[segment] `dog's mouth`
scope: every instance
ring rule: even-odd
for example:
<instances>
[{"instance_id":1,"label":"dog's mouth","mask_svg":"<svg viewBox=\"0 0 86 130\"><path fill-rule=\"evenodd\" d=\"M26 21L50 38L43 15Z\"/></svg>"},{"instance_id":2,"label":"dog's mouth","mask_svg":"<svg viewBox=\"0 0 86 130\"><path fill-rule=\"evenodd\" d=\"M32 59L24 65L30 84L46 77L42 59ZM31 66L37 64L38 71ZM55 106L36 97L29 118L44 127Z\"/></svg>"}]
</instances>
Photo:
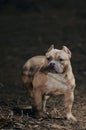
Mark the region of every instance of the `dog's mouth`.
<instances>
[{"instance_id":1,"label":"dog's mouth","mask_svg":"<svg viewBox=\"0 0 86 130\"><path fill-rule=\"evenodd\" d=\"M64 71L61 66L59 67L54 64L49 64L48 67L48 71L54 73L62 74Z\"/></svg>"},{"instance_id":2,"label":"dog's mouth","mask_svg":"<svg viewBox=\"0 0 86 130\"><path fill-rule=\"evenodd\" d=\"M49 72L54 73L58 73L58 72L55 66L48 65L47 69L48 69Z\"/></svg>"}]
</instances>

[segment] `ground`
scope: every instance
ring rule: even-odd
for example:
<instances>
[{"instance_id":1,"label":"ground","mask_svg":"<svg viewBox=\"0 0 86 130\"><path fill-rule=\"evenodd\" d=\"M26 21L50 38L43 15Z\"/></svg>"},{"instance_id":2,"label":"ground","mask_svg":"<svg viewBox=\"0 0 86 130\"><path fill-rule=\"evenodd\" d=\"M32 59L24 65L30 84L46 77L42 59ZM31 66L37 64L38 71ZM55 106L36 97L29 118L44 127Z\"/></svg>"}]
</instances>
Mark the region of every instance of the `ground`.
<instances>
[{"instance_id":1,"label":"ground","mask_svg":"<svg viewBox=\"0 0 86 130\"><path fill-rule=\"evenodd\" d=\"M41 12L36 12L32 11L26 12L14 12L10 13L5 11L0 14L0 128L1 130L5 129L5 130L9 129L16 130L29 130L27 129L36 130L50 130L48 129L55 130L53 129L62 130L86 130L86 88L85 90L86 84L86 45L85 26L86 20L82 14L82 10L76 11L78 10L58 10L49 10ZM29 103L28 95L22 85L21 78L21 70L23 65L27 59L35 55L44 55L47 50L52 43L55 44L55 47L61 49L62 46L65 45L71 50L72 54L72 59L71 59L73 70L76 80L75 98L72 111L76 118L77 118L77 122L67 121L64 114L62 101L63 97L52 97L48 100L47 105L47 111L50 112L56 107L58 113L57 118L52 118L48 117L47 119L38 119L34 118L28 110L22 110L22 106L27 106Z\"/></svg>"},{"instance_id":2,"label":"ground","mask_svg":"<svg viewBox=\"0 0 86 130\"><path fill-rule=\"evenodd\" d=\"M43 118L39 118L33 117L33 111L32 113L31 109L27 109L24 105L25 105L25 101L22 105L17 104L18 103L18 99L17 99L17 103L14 101L13 100L10 102L3 102L5 101L0 102L0 128L1 130L3 129L8 130L6 129L21 130L29 130L27 129L35 130L33 129L42 130L50 130L48 129L55 130L53 129L62 130L86 130L86 102L85 93L79 93L75 95L75 99L72 111L76 118L77 118L77 122L69 121L65 118L64 109L62 102L62 97L60 97L60 96L56 98L54 97L50 99L49 100L47 104L47 111L50 112L51 116L52 111L56 109L57 111L57 116L55 117L50 117L50 116L44 119Z\"/></svg>"}]
</instances>

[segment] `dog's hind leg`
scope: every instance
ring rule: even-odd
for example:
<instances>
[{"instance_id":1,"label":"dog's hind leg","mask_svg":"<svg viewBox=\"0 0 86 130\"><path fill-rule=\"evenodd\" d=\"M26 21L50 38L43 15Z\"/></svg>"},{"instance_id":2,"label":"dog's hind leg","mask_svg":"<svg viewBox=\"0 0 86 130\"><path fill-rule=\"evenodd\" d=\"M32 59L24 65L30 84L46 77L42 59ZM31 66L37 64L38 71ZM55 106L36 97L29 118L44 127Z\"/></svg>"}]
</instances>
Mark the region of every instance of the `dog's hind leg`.
<instances>
[{"instance_id":1,"label":"dog's hind leg","mask_svg":"<svg viewBox=\"0 0 86 130\"><path fill-rule=\"evenodd\" d=\"M35 88L33 91L33 96L34 94L33 98L34 96L34 106L36 109L38 113L38 116L43 116L44 115L43 110L42 100L42 96L41 92L39 88Z\"/></svg>"}]
</instances>

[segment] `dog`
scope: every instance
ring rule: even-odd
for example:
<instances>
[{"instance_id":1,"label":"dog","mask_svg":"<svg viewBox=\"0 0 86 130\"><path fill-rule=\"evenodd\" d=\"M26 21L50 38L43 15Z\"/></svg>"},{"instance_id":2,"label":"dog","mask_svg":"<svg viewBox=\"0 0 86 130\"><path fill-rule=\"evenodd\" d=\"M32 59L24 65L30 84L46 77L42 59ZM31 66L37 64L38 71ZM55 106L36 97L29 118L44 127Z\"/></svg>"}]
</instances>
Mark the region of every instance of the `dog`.
<instances>
[{"instance_id":1,"label":"dog","mask_svg":"<svg viewBox=\"0 0 86 130\"><path fill-rule=\"evenodd\" d=\"M63 46L61 50L58 50L54 51L54 46L52 46L46 54L44 58L44 60L42 56L43 63L40 63L42 64L38 66L41 66L39 70L37 70L33 77L32 84L33 88L32 92L33 92L34 107L35 106L38 112L38 115L43 116L44 116L44 112L43 108L45 108L46 102L46 96L48 96L62 94L64 95L64 103L66 116L68 120L70 120L77 121L75 117L73 116L72 112L71 112L74 99L74 90L76 85L75 84L75 80L74 75L72 71L72 68L70 60L71 58L71 51L65 46ZM45 100L44 104L43 101L43 100ZM36 56L35 58L37 58Z\"/></svg>"}]
</instances>

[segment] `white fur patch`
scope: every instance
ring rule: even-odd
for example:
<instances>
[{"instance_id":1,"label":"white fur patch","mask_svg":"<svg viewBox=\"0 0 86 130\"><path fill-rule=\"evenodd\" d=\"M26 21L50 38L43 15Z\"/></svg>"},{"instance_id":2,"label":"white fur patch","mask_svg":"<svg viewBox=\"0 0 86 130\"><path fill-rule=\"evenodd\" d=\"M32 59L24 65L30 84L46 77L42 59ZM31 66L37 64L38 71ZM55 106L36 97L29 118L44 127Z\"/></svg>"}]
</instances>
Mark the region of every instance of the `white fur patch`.
<instances>
[{"instance_id":1,"label":"white fur patch","mask_svg":"<svg viewBox=\"0 0 86 130\"><path fill-rule=\"evenodd\" d=\"M46 84L45 84L48 90L48 92L49 92L53 91L51 92L57 91L57 93L61 92L64 93L67 89L66 81L64 80L64 76L63 78L61 74L58 74L48 73L47 77L47 81Z\"/></svg>"}]
</instances>

